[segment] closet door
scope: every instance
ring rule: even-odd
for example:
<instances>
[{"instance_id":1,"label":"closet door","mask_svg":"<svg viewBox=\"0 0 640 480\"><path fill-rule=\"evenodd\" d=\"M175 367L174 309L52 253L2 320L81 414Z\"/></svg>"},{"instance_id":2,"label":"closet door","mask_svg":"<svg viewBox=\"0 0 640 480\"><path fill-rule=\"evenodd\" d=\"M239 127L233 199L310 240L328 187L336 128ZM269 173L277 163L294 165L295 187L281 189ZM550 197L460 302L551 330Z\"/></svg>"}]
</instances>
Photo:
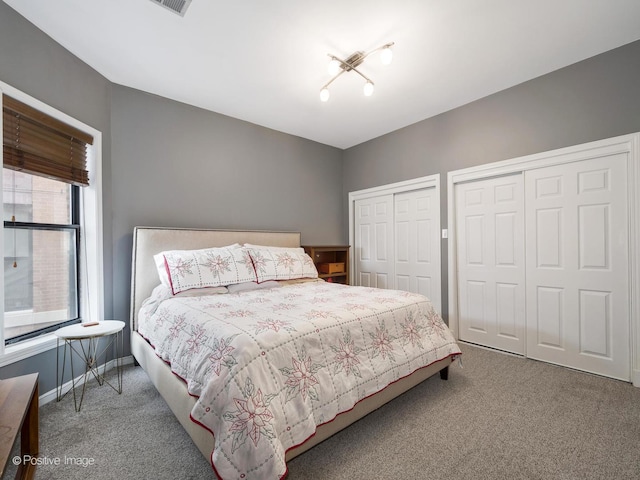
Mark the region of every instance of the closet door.
<instances>
[{"instance_id":1,"label":"closet door","mask_svg":"<svg viewBox=\"0 0 640 480\"><path fill-rule=\"evenodd\" d=\"M525 293L523 181L521 173L507 176L462 183L455 186L458 277L459 336L461 340L520 354L525 354Z\"/></svg>"},{"instance_id":2,"label":"closet door","mask_svg":"<svg viewBox=\"0 0 640 480\"><path fill-rule=\"evenodd\" d=\"M440 271L439 232L439 201L435 187L394 194L395 263L394 267L395 275L395 288L424 295L429 298L437 311L441 313Z\"/></svg>"},{"instance_id":3,"label":"closet door","mask_svg":"<svg viewBox=\"0 0 640 480\"><path fill-rule=\"evenodd\" d=\"M355 275L355 285L382 288L393 288L393 194L355 200L355 253L354 257Z\"/></svg>"},{"instance_id":4,"label":"closet door","mask_svg":"<svg viewBox=\"0 0 640 480\"><path fill-rule=\"evenodd\" d=\"M541 360L625 380L630 378L629 344L628 261L628 235L626 175L626 154L605 157L532 170L525 173L527 297L527 356Z\"/></svg>"}]
</instances>

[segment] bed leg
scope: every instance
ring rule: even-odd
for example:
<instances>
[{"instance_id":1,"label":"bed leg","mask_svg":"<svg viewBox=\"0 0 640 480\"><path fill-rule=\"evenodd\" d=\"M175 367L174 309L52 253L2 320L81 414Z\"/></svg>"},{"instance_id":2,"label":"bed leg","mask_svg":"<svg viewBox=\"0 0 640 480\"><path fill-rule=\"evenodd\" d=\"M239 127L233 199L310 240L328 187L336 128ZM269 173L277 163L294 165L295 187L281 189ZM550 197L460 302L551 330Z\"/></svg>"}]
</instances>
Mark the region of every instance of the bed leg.
<instances>
[{"instance_id":1,"label":"bed leg","mask_svg":"<svg viewBox=\"0 0 640 480\"><path fill-rule=\"evenodd\" d=\"M440 378L443 380L448 380L449 367L448 366L440 370Z\"/></svg>"}]
</instances>

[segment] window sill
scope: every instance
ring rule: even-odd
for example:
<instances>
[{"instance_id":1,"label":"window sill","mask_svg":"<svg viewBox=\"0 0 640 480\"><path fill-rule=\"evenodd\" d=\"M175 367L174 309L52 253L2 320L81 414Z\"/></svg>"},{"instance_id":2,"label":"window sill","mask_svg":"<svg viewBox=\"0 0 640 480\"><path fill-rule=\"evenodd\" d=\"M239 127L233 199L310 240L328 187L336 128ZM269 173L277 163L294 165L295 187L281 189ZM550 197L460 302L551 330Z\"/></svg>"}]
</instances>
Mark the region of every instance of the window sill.
<instances>
[{"instance_id":1,"label":"window sill","mask_svg":"<svg viewBox=\"0 0 640 480\"><path fill-rule=\"evenodd\" d=\"M0 367L2 367L31 357L55 348L57 344L57 338L54 333L50 333L38 337L14 344L9 345L4 347L4 353L0 355Z\"/></svg>"}]
</instances>

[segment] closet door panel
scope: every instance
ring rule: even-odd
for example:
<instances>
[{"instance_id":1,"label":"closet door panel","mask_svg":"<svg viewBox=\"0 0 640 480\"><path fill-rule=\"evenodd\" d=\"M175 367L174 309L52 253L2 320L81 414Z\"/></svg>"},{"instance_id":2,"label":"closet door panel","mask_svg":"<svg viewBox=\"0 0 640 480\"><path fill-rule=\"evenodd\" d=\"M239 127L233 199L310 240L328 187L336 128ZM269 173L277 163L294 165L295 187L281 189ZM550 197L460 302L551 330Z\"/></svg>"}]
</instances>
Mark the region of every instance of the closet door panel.
<instances>
[{"instance_id":1,"label":"closet door panel","mask_svg":"<svg viewBox=\"0 0 640 480\"><path fill-rule=\"evenodd\" d=\"M521 308L518 304L518 284L496 282L496 315L497 335L517 339L518 331L518 326L516 320L518 317L518 308Z\"/></svg>"},{"instance_id":2,"label":"closet door panel","mask_svg":"<svg viewBox=\"0 0 640 480\"><path fill-rule=\"evenodd\" d=\"M526 171L525 175L527 294L527 356L534 358L616 378L628 380L630 375L629 348L628 273L626 159L624 155L615 155Z\"/></svg>"},{"instance_id":3,"label":"closet door panel","mask_svg":"<svg viewBox=\"0 0 640 480\"><path fill-rule=\"evenodd\" d=\"M536 304L537 314L535 320L535 327L530 330L529 337L535 336L537 343L542 346L549 347L564 352L565 348L564 342L566 335L565 308L564 289L554 287L538 286L536 293Z\"/></svg>"},{"instance_id":4,"label":"closet door panel","mask_svg":"<svg viewBox=\"0 0 640 480\"><path fill-rule=\"evenodd\" d=\"M435 187L394 194L395 262L394 268L395 276L395 288L424 295L429 298L437 311L441 312L440 272L439 243L439 201Z\"/></svg>"},{"instance_id":5,"label":"closet door panel","mask_svg":"<svg viewBox=\"0 0 640 480\"><path fill-rule=\"evenodd\" d=\"M459 293L458 309L460 326L459 339L515 353L524 354L525 340L524 229L523 186L521 174L502 177L480 180L456 185L455 196Z\"/></svg>"},{"instance_id":6,"label":"closet door panel","mask_svg":"<svg viewBox=\"0 0 640 480\"><path fill-rule=\"evenodd\" d=\"M355 285L382 288L390 288L393 277L393 195L384 195L378 197L374 197L355 201L355 253L354 257L355 271Z\"/></svg>"}]
</instances>

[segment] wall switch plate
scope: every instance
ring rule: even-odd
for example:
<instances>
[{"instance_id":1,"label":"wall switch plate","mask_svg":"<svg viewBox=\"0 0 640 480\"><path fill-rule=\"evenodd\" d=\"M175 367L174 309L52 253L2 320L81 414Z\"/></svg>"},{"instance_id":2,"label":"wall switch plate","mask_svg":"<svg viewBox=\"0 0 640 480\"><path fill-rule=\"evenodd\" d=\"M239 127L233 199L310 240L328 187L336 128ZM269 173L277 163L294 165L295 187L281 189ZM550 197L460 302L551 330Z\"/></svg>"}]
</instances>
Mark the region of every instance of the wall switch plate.
<instances>
[{"instance_id":1,"label":"wall switch plate","mask_svg":"<svg viewBox=\"0 0 640 480\"><path fill-rule=\"evenodd\" d=\"M447 239L448 237L448 230L446 229L442 229L442 237L443 239Z\"/></svg>"}]
</instances>

